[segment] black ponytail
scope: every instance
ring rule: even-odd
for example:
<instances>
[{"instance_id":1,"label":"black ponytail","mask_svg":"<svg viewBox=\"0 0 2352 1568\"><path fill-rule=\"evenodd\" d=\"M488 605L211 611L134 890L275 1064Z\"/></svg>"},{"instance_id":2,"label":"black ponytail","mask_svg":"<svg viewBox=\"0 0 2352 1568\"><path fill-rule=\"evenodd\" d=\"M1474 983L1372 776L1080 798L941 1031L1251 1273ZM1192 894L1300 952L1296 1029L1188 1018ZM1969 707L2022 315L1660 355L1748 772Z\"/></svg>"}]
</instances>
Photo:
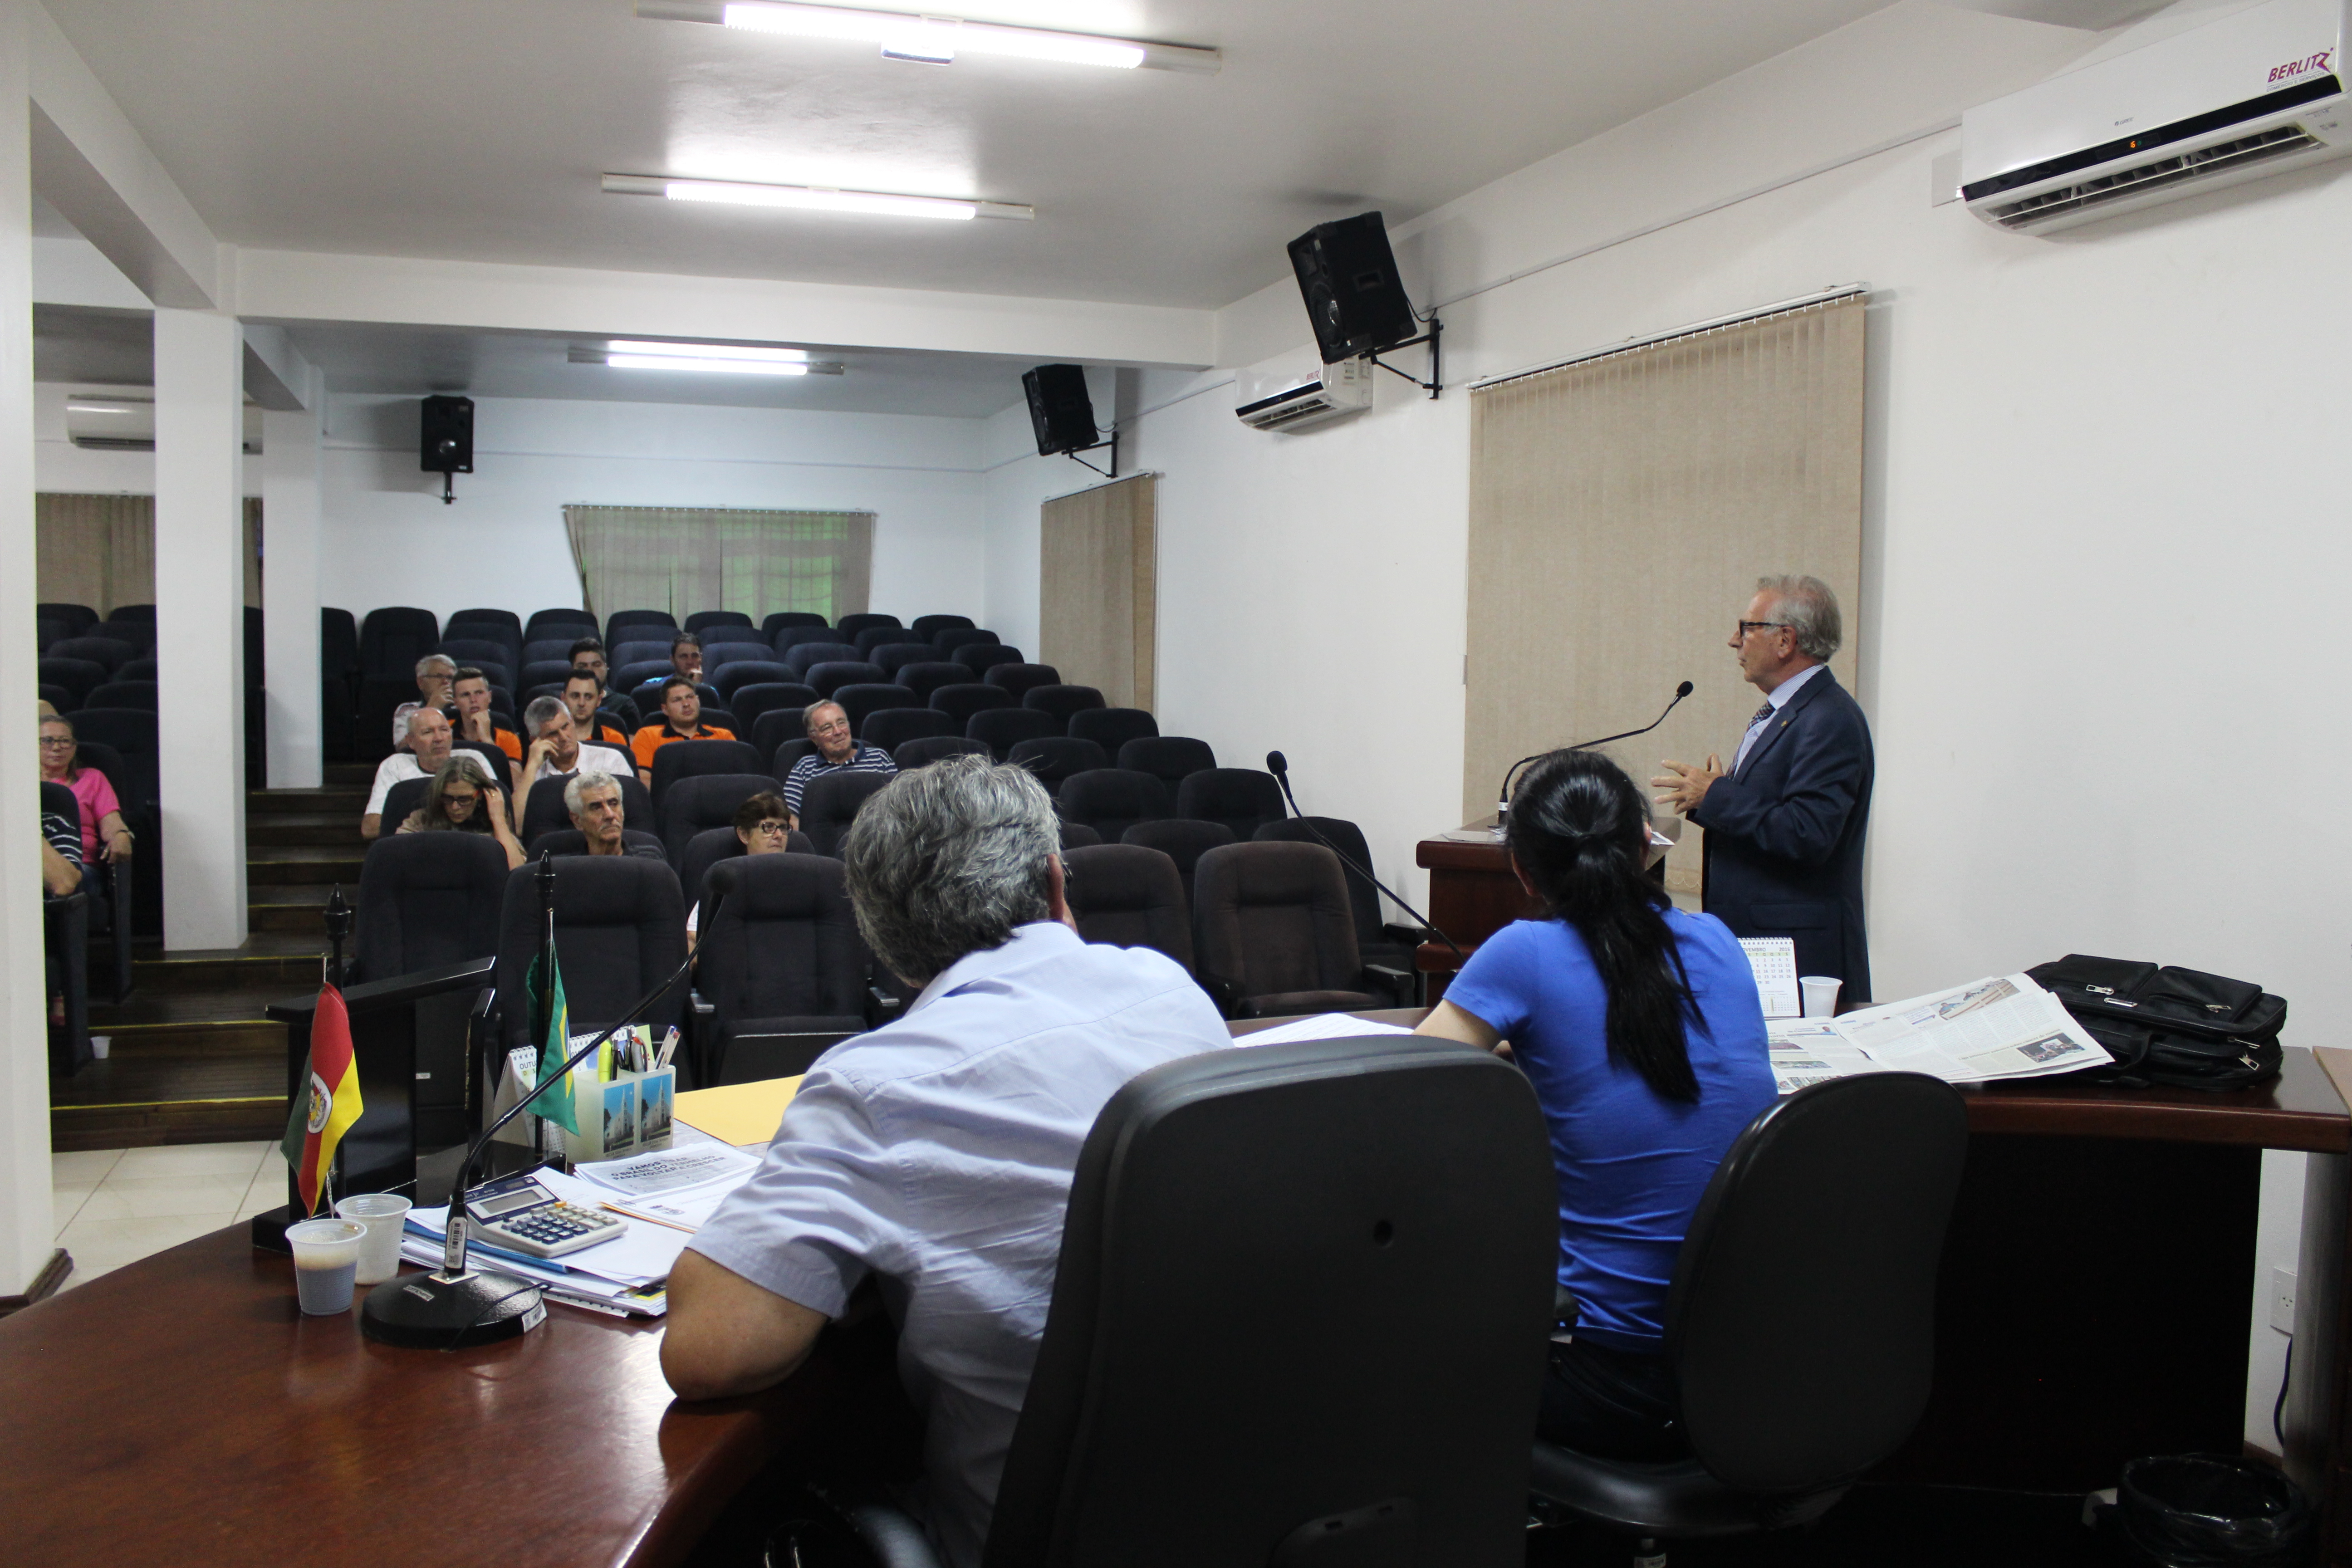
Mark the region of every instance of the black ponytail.
<instances>
[{"instance_id":1,"label":"black ponytail","mask_svg":"<svg viewBox=\"0 0 2352 1568\"><path fill-rule=\"evenodd\" d=\"M1597 753L1563 750L1538 761L1513 795L1507 837L1508 848L1533 885L1549 916L1565 921L1583 940L1606 990L1606 1047L1612 1063L1633 1068L1661 1098L1687 1103L1699 1098L1685 1037L1684 1015L1696 1021L1696 1006L1679 950L1663 913L1669 901L1664 889L1643 873L1649 810L1639 790L1620 768Z\"/></svg>"}]
</instances>

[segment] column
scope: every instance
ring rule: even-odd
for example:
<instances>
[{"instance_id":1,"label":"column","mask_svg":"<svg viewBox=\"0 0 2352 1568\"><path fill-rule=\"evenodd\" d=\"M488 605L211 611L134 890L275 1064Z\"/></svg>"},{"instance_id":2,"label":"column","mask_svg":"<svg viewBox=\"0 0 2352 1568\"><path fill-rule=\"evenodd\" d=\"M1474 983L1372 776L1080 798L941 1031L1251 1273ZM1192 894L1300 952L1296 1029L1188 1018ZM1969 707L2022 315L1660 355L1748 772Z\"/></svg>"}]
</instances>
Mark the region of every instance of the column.
<instances>
[{"instance_id":1,"label":"column","mask_svg":"<svg viewBox=\"0 0 2352 1568\"><path fill-rule=\"evenodd\" d=\"M153 315L156 440L155 574L160 714L159 764L167 950L236 949L247 937L243 638L242 489L243 340L235 317L212 311L158 308Z\"/></svg>"},{"instance_id":2,"label":"column","mask_svg":"<svg viewBox=\"0 0 2352 1568\"><path fill-rule=\"evenodd\" d=\"M27 694L37 683L32 385L27 43L23 0L0 0L0 692L9 693L11 721L0 725L0 1295L25 1294L48 1263L54 1249L50 1189L49 1104L39 862L37 731Z\"/></svg>"},{"instance_id":3,"label":"column","mask_svg":"<svg viewBox=\"0 0 2352 1568\"><path fill-rule=\"evenodd\" d=\"M322 784L319 561L321 390L313 384L309 409L263 414L262 471L268 783L269 788L313 788Z\"/></svg>"}]
</instances>

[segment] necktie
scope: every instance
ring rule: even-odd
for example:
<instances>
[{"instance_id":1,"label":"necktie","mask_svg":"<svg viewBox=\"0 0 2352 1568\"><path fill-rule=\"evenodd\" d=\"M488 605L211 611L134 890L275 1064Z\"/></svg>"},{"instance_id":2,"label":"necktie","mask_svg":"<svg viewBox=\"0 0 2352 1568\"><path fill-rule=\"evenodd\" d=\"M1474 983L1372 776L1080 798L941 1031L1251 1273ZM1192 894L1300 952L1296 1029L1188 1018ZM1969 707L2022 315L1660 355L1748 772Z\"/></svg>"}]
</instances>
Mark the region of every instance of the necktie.
<instances>
[{"instance_id":1,"label":"necktie","mask_svg":"<svg viewBox=\"0 0 2352 1568\"><path fill-rule=\"evenodd\" d=\"M1768 721L1771 718L1775 710L1772 705L1768 700L1751 718L1749 728L1752 728Z\"/></svg>"}]
</instances>

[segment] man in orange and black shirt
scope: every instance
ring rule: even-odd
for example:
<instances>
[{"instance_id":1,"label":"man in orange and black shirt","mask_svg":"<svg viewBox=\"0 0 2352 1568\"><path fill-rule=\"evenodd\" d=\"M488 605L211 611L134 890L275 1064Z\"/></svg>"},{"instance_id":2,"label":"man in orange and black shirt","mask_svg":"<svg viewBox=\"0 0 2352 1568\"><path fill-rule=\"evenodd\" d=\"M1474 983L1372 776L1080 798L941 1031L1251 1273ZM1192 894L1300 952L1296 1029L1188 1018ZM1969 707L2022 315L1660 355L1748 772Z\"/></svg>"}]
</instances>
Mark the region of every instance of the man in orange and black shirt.
<instances>
[{"instance_id":1,"label":"man in orange and black shirt","mask_svg":"<svg viewBox=\"0 0 2352 1568\"><path fill-rule=\"evenodd\" d=\"M495 745L513 763L520 763L524 752L520 739L517 732L498 726L491 712L492 693L484 672L477 667L459 668L450 691L457 712L455 739Z\"/></svg>"},{"instance_id":2,"label":"man in orange and black shirt","mask_svg":"<svg viewBox=\"0 0 2352 1568\"><path fill-rule=\"evenodd\" d=\"M620 729L603 721L599 710L604 701L604 683L595 671L584 667L575 667L568 675L562 688L562 698L572 721L574 734L584 743L604 744L627 752L631 741Z\"/></svg>"},{"instance_id":3,"label":"man in orange and black shirt","mask_svg":"<svg viewBox=\"0 0 2352 1568\"><path fill-rule=\"evenodd\" d=\"M694 682L683 675L674 675L664 681L661 689L663 721L638 730L633 739L632 749L642 782L650 787L652 781L652 763L655 752L663 745L685 740L734 740L738 737L724 728L703 725L700 721L700 700Z\"/></svg>"}]
</instances>

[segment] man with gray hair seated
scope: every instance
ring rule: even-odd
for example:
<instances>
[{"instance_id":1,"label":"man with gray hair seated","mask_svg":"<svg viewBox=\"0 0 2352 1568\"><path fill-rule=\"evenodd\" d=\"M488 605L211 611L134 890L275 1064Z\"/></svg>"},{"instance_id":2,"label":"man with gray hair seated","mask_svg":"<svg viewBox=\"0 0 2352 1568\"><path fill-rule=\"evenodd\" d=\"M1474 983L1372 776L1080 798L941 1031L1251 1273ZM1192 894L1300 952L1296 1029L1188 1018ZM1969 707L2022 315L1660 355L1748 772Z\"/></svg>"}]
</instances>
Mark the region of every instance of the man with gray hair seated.
<instances>
[{"instance_id":1,"label":"man with gray hair seated","mask_svg":"<svg viewBox=\"0 0 2352 1568\"><path fill-rule=\"evenodd\" d=\"M409 716L422 708L439 710L449 707L458 667L450 657L437 653L427 655L418 660L415 668L415 676L422 700L404 703L395 708L393 721L393 743L396 749L407 742Z\"/></svg>"},{"instance_id":2,"label":"man with gray hair seated","mask_svg":"<svg viewBox=\"0 0 2352 1568\"><path fill-rule=\"evenodd\" d=\"M568 778L576 773L593 771L620 777L632 770L634 764L627 754L612 746L582 742L571 710L562 699L543 695L528 704L523 714L524 733L530 741L520 767L520 775L515 794L514 807L518 830L531 785L545 778Z\"/></svg>"},{"instance_id":3,"label":"man with gray hair seated","mask_svg":"<svg viewBox=\"0 0 2352 1568\"><path fill-rule=\"evenodd\" d=\"M625 826L625 811L619 784L614 774L595 770L583 770L573 774L564 787L564 803L574 825L586 841L585 853L593 856L633 856L667 861L658 842L648 834L629 835Z\"/></svg>"},{"instance_id":4,"label":"man with gray hair seated","mask_svg":"<svg viewBox=\"0 0 2352 1568\"><path fill-rule=\"evenodd\" d=\"M1075 1164L1096 1116L1115 1090L1151 1066L1232 1045L1219 1015L1181 967L1151 949L1087 945L1075 932L1051 798L1027 770L961 755L897 777L865 805L844 842L847 886L859 928L884 965L922 991L899 1019L827 1051L808 1071L758 1170L692 1238L671 1276L662 1364L673 1389L691 1400L744 1394L783 1381L870 1274L900 1324L899 1361L927 1413L925 1516L945 1563L969 1568L978 1564L1007 1450L1043 1332Z\"/></svg>"},{"instance_id":5,"label":"man with gray hair seated","mask_svg":"<svg viewBox=\"0 0 2352 1568\"><path fill-rule=\"evenodd\" d=\"M1863 895L1864 845L1874 777L1874 748L1866 717L1826 666L1842 644L1842 616L1829 585L1811 575L1764 576L1729 642L1745 679L1767 698L1747 727L1727 771L1713 753L1702 767L1665 761L1657 800L1704 827L1704 910L1721 919L1737 936L1793 939L1798 973L1841 978L1840 1007L1868 1005L1871 994Z\"/></svg>"}]
</instances>

